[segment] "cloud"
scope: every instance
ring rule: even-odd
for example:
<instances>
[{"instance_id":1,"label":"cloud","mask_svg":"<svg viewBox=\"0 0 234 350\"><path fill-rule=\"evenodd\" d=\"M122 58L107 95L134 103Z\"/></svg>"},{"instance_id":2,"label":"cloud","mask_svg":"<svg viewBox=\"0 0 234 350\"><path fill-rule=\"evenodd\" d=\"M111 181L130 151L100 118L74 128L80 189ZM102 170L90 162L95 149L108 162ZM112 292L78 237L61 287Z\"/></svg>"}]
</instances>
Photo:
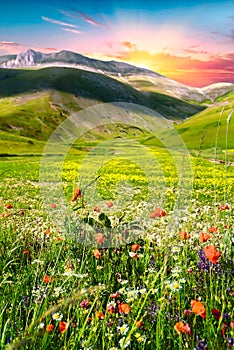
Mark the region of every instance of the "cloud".
<instances>
[{"instance_id":1,"label":"cloud","mask_svg":"<svg viewBox=\"0 0 234 350\"><path fill-rule=\"evenodd\" d=\"M11 41L2 40L1 42L0 40L0 56L3 55L16 54L25 49L25 47L19 43Z\"/></svg>"},{"instance_id":2,"label":"cloud","mask_svg":"<svg viewBox=\"0 0 234 350\"><path fill-rule=\"evenodd\" d=\"M124 50L117 52L115 57L131 64L140 65L164 75L188 85L193 86L202 86L221 81L233 81L234 59L234 53L230 53L225 55L209 55L207 61L189 56L175 55L163 51L155 54L137 49L134 50Z\"/></svg>"},{"instance_id":3,"label":"cloud","mask_svg":"<svg viewBox=\"0 0 234 350\"><path fill-rule=\"evenodd\" d=\"M59 50L55 48L51 48L50 47L42 49L45 51L51 51L49 52L53 51L57 51Z\"/></svg>"},{"instance_id":4,"label":"cloud","mask_svg":"<svg viewBox=\"0 0 234 350\"><path fill-rule=\"evenodd\" d=\"M15 42L9 41L0 41L0 45L2 46L9 47L16 46L17 47L22 45L20 44Z\"/></svg>"},{"instance_id":5,"label":"cloud","mask_svg":"<svg viewBox=\"0 0 234 350\"><path fill-rule=\"evenodd\" d=\"M136 44L128 41L123 42L121 43L123 47L124 47L130 50L136 50L137 48Z\"/></svg>"},{"instance_id":6,"label":"cloud","mask_svg":"<svg viewBox=\"0 0 234 350\"><path fill-rule=\"evenodd\" d=\"M70 8L70 11L60 10L58 11L64 15L68 17L76 18L80 18L86 22L94 26L104 27L105 25L100 22L97 21L93 18L87 14L83 12L73 8Z\"/></svg>"},{"instance_id":7,"label":"cloud","mask_svg":"<svg viewBox=\"0 0 234 350\"><path fill-rule=\"evenodd\" d=\"M228 37L228 41L229 43L231 38L231 42L234 41L234 29L230 29L232 30L228 33L215 32L215 31L210 32L211 35L216 37L216 38L218 37L222 39L223 40L227 40Z\"/></svg>"},{"instance_id":8,"label":"cloud","mask_svg":"<svg viewBox=\"0 0 234 350\"><path fill-rule=\"evenodd\" d=\"M76 34L81 34L81 32L77 30L73 29L66 28L62 28L64 31L69 32Z\"/></svg>"},{"instance_id":9,"label":"cloud","mask_svg":"<svg viewBox=\"0 0 234 350\"><path fill-rule=\"evenodd\" d=\"M184 51L184 52L192 54L210 54L210 52L205 50L196 50L190 49L186 49L182 51Z\"/></svg>"},{"instance_id":10,"label":"cloud","mask_svg":"<svg viewBox=\"0 0 234 350\"><path fill-rule=\"evenodd\" d=\"M234 41L234 29L232 29L230 33L225 36L228 38L229 38Z\"/></svg>"},{"instance_id":11,"label":"cloud","mask_svg":"<svg viewBox=\"0 0 234 350\"><path fill-rule=\"evenodd\" d=\"M41 16L42 20L50 23L55 24L62 26L73 28L77 28L77 26L72 24L68 23L53 19L43 16L42 17Z\"/></svg>"},{"instance_id":12,"label":"cloud","mask_svg":"<svg viewBox=\"0 0 234 350\"><path fill-rule=\"evenodd\" d=\"M200 47L200 45L194 45L190 46L190 49L194 49Z\"/></svg>"}]
</instances>

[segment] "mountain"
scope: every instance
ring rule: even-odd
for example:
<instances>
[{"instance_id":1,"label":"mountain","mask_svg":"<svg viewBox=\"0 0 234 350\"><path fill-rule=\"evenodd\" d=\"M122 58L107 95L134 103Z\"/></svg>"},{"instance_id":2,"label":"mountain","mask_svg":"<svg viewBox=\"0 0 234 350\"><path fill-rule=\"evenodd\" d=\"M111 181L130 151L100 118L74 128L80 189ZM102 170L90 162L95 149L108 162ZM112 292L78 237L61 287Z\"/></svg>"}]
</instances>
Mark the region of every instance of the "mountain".
<instances>
[{"instance_id":1,"label":"mountain","mask_svg":"<svg viewBox=\"0 0 234 350\"><path fill-rule=\"evenodd\" d=\"M217 84L202 88L196 88L190 87L175 81L157 73L144 68L137 67L123 62L109 61L103 61L89 58L80 54L64 50L60 52L46 54L34 51L30 49L25 52L19 53L16 57L8 56L0 57L0 67L5 68L45 67L48 66L59 66L75 68L90 71L109 76L133 87L146 95L152 95L152 99L155 93L160 93L188 101L201 103L202 102L212 102L214 97L220 96L230 91L234 91L234 84L227 83Z\"/></svg>"},{"instance_id":2,"label":"mountain","mask_svg":"<svg viewBox=\"0 0 234 350\"><path fill-rule=\"evenodd\" d=\"M5 63L15 59L16 57L16 55L3 55L5 56L0 56L0 65L3 66L1 65L5 66Z\"/></svg>"},{"instance_id":3,"label":"mountain","mask_svg":"<svg viewBox=\"0 0 234 350\"><path fill-rule=\"evenodd\" d=\"M221 110L225 107L225 113L220 127L221 143L217 145L224 149L224 138L226 114L233 109L234 91L233 84L227 83L220 83L199 89L186 86L149 70L133 66L122 62L94 60L78 54L66 51L50 54L45 54L31 50L19 54L0 57L0 62L4 68L0 68L0 141L1 153L11 154L16 152L33 153L38 153L42 152L44 144L56 127L72 113L99 103L122 102L138 104L150 108L178 125L176 127L190 149L199 147L201 137L205 147L212 147ZM91 132L90 141L107 136L119 137L118 131L110 128L106 130L102 129ZM143 131L126 129L125 125L120 125L121 135L138 135L153 143ZM233 117L230 124L230 130L233 134Z\"/></svg>"},{"instance_id":4,"label":"mountain","mask_svg":"<svg viewBox=\"0 0 234 350\"><path fill-rule=\"evenodd\" d=\"M46 54L29 49L25 52L21 52L15 57L9 60L2 61L1 68L17 68L30 67L34 66L43 65L74 66L81 69L84 69L100 73L121 76L121 75L142 74L149 74L164 77L159 74L143 68L136 67L132 65L123 62L109 61L103 61L89 58L80 54L64 50L56 53Z\"/></svg>"},{"instance_id":5,"label":"mountain","mask_svg":"<svg viewBox=\"0 0 234 350\"><path fill-rule=\"evenodd\" d=\"M229 92L234 91L234 84L230 83L217 83L210 85L201 89L205 94L208 97L214 102L217 98L226 94Z\"/></svg>"},{"instance_id":6,"label":"mountain","mask_svg":"<svg viewBox=\"0 0 234 350\"><path fill-rule=\"evenodd\" d=\"M192 104L167 95L156 93L153 95L146 95L129 85L105 75L75 68L59 67L49 67L38 69L0 69L0 139L11 139L12 136L22 137L40 141L46 141L55 128L67 117L72 113L99 103L118 102L124 102L138 104L152 109L163 116L171 120L181 120L201 111L204 107ZM20 146L28 142L24 138Z\"/></svg>"},{"instance_id":7,"label":"mountain","mask_svg":"<svg viewBox=\"0 0 234 350\"><path fill-rule=\"evenodd\" d=\"M157 93L147 95L137 90L128 84L122 82L100 73L91 72L75 68L59 67L48 67L41 69L34 70L8 69L0 69L0 98L12 97L17 95L26 94L32 94L36 92L47 92L52 93L57 96L60 104L62 103L64 109L70 112L72 110L79 110L98 103L109 102L128 102L142 105L153 109L168 119L179 120L190 116L204 109L204 107L192 104L175 98L170 96Z\"/></svg>"}]
</instances>

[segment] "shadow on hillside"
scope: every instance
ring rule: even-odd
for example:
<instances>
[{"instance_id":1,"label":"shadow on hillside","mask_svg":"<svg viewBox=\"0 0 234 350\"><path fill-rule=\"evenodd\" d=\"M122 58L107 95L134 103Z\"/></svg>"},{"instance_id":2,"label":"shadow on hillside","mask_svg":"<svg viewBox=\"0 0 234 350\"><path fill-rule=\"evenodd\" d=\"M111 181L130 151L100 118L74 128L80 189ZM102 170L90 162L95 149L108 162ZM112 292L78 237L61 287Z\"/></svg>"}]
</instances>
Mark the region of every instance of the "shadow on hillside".
<instances>
[{"instance_id":1,"label":"shadow on hillside","mask_svg":"<svg viewBox=\"0 0 234 350\"><path fill-rule=\"evenodd\" d=\"M79 96L84 98L96 100L104 103L113 102L121 102L132 103L142 105L152 109L156 111L166 118L170 118L183 119L199 112L204 108L163 94L153 93L146 95L130 86L110 77L97 73L85 71L79 69L60 67L49 67L41 69L0 69L0 97L11 97L20 94L28 94L40 91L56 90L65 93L73 94L77 97Z\"/></svg>"}]
</instances>

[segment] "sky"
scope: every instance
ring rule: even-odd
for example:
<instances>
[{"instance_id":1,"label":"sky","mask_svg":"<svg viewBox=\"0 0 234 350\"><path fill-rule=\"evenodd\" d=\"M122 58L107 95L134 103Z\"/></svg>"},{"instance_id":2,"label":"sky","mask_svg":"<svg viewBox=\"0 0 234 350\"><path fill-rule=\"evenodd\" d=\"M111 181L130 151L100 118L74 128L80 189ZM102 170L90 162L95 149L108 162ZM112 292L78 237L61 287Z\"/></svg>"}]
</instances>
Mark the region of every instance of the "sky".
<instances>
[{"instance_id":1,"label":"sky","mask_svg":"<svg viewBox=\"0 0 234 350\"><path fill-rule=\"evenodd\" d=\"M16 54L29 48L46 53L68 50L103 60L119 60L150 69L187 85L199 87L218 82L234 82L234 1L217 1L189 0L185 1L117 0L100 1L88 0L83 1L73 0L42 0L38 1L20 0L9 0L1 3L0 8L0 56L10 54Z\"/></svg>"}]
</instances>

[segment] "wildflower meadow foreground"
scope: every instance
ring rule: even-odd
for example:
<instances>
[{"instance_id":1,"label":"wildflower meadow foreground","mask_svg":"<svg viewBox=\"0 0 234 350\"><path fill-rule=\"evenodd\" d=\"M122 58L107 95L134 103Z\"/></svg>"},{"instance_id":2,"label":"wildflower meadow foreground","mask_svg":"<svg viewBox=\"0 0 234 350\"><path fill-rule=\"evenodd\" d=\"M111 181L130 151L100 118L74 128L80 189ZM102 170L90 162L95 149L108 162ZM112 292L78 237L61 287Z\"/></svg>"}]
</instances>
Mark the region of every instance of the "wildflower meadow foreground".
<instances>
[{"instance_id":1,"label":"wildflower meadow foreground","mask_svg":"<svg viewBox=\"0 0 234 350\"><path fill-rule=\"evenodd\" d=\"M178 178L172 163L167 160L164 152L158 148L155 152L164 165L166 187L163 203L155 201L140 225L138 219L145 205L142 201L147 184L139 169L120 162L111 166L112 172L101 172L95 181L103 197L103 202L90 206L86 200L89 189L76 182L72 173L74 159L68 159L63 170L63 184L69 210L63 221L66 230L62 230L50 218L61 210L59 199L54 198L45 209L40 191L38 175L40 160L35 157L28 159L22 157L0 160L1 185L0 251L1 257L1 306L0 311L1 345L3 349L80 349L111 350L130 349L163 350L176 349L217 350L234 348L233 221L234 168L226 164L215 164L200 158L192 158L194 179L192 195L181 215L177 216L174 208ZM132 185L134 195L129 206L124 209L118 206L118 193L114 189L117 182L113 169L118 173L118 178L128 179ZM91 227L90 231L85 232L85 227Z\"/></svg>"}]
</instances>

